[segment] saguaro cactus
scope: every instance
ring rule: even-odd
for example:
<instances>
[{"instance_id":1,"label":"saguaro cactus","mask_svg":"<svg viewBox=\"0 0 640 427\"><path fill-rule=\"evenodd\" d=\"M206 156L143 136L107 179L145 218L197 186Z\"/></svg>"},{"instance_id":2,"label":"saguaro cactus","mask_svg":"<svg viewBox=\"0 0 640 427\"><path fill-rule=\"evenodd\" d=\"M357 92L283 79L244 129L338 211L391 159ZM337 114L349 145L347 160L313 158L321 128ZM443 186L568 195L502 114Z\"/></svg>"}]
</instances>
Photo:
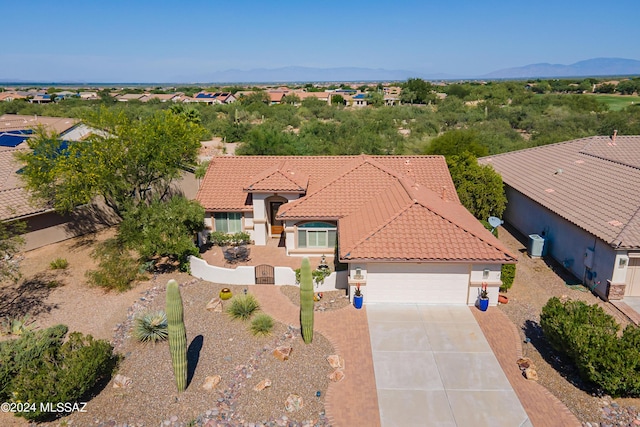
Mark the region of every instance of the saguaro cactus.
<instances>
[{"instance_id":1,"label":"saguaro cactus","mask_svg":"<svg viewBox=\"0 0 640 427\"><path fill-rule=\"evenodd\" d=\"M314 311L313 290L313 282L311 268L308 258L304 258L302 261L300 273L300 316L303 341L308 344L312 342L313 336Z\"/></svg>"},{"instance_id":2,"label":"saguaro cactus","mask_svg":"<svg viewBox=\"0 0 640 427\"><path fill-rule=\"evenodd\" d=\"M166 304L167 324L169 344L176 383L179 392L185 391L187 383L187 354L186 331L183 319L183 304L178 284L174 279L168 280L166 291Z\"/></svg>"}]
</instances>

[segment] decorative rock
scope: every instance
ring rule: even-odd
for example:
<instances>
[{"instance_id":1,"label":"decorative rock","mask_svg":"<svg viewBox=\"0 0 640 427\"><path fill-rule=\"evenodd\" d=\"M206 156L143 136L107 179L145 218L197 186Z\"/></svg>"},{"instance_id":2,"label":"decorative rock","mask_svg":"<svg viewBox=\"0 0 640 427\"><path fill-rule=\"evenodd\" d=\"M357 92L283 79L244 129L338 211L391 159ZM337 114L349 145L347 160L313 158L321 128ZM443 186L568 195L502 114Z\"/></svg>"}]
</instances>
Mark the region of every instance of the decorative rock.
<instances>
[{"instance_id":1,"label":"decorative rock","mask_svg":"<svg viewBox=\"0 0 640 427\"><path fill-rule=\"evenodd\" d=\"M534 368L529 367L524 370L524 374L526 379L531 380L537 381L538 379L538 375Z\"/></svg>"},{"instance_id":2,"label":"decorative rock","mask_svg":"<svg viewBox=\"0 0 640 427\"><path fill-rule=\"evenodd\" d=\"M344 360L341 356L337 355L331 355L327 357L327 360L332 368L337 369L344 369Z\"/></svg>"},{"instance_id":3,"label":"decorative rock","mask_svg":"<svg viewBox=\"0 0 640 427\"><path fill-rule=\"evenodd\" d=\"M284 361L288 359L291 353L292 349L292 347L288 346L279 346L273 351L273 355L280 360Z\"/></svg>"},{"instance_id":4,"label":"decorative rock","mask_svg":"<svg viewBox=\"0 0 640 427\"><path fill-rule=\"evenodd\" d=\"M342 370L338 369L335 370L329 375L329 379L334 382L338 382L342 380L345 376L344 372Z\"/></svg>"},{"instance_id":5,"label":"decorative rock","mask_svg":"<svg viewBox=\"0 0 640 427\"><path fill-rule=\"evenodd\" d=\"M222 307L222 301L218 298L212 298L206 306L206 310L212 311L215 312L222 312L223 308Z\"/></svg>"},{"instance_id":6,"label":"decorative rock","mask_svg":"<svg viewBox=\"0 0 640 427\"><path fill-rule=\"evenodd\" d=\"M213 390L220 383L221 379L222 378L218 375L213 375L215 376L207 376L203 385L202 388L209 391Z\"/></svg>"},{"instance_id":7,"label":"decorative rock","mask_svg":"<svg viewBox=\"0 0 640 427\"><path fill-rule=\"evenodd\" d=\"M256 391L260 391L265 389L266 388L271 386L271 380L267 379L264 379L256 385L253 389Z\"/></svg>"},{"instance_id":8,"label":"decorative rock","mask_svg":"<svg viewBox=\"0 0 640 427\"><path fill-rule=\"evenodd\" d=\"M521 370L525 370L529 368L531 368L535 369L535 366L531 359L526 357L522 357L524 358L519 358L516 362Z\"/></svg>"},{"instance_id":9,"label":"decorative rock","mask_svg":"<svg viewBox=\"0 0 640 427\"><path fill-rule=\"evenodd\" d=\"M288 412L292 412L297 411L303 408L304 404L302 397L297 395L291 394L287 397L285 404L285 408Z\"/></svg>"},{"instance_id":10,"label":"decorative rock","mask_svg":"<svg viewBox=\"0 0 640 427\"><path fill-rule=\"evenodd\" d=\"M114 379L113 389L114 388L128 388L132 383L132 382L131 378L125 376L120 374L117 374Z\"/></svg>"}]
</instances>

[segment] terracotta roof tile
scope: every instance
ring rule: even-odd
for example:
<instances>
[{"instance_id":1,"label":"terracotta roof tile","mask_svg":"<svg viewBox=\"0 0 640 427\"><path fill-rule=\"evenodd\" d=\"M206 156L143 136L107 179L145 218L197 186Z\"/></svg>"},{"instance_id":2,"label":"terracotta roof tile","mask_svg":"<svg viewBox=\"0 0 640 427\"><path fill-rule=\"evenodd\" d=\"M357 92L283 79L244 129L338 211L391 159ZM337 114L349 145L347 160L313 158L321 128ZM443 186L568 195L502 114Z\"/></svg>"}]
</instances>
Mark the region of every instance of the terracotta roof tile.
<instances>
[{"instance_id":1,"label":"terracotta roof tile","mask_svg":"<svg viewBox=\"0 0 640 427\"><path fill-rule=\"evenodd\" d=\"M443 156L367 156L331 157L216 157L212 160L197 197L207 211L248 211L252 209L250 197L241 190L273 192L277 188L288 192L295 188L285 171L296 171L295 177L308 176L308 188L305 196L281 207L277 217L284 219L338 219L341 256L347 259L368 259L389 260L514 262L515 258L460 204Z\"/></svg>"},{"instance_id":2,"label":"terracotta roof tile","mask_svg":"<svg viewBox=\"0 0 640 427\"><path fill-rule=\"evenodd\" d=\"M618 136L614 139L606 136L595 136L478 159L482 163L491 165L501 174L505 184L613 246L624 248L640 248L640 151L640 136Z\"/></svg>"},{"instance_id":3,"label":"terracotta roof tile","mask_svg":"<svg viewBox=\"0 0 640 427\"><path fill-rule=\"evenodd\" d=\"M44 204L33 202L19 177L17 173L21 166L15 158L15 153L22 150L13 149L9 150L0 151L0 219L1 221L17 218L23 216L45 211L46 207Z\"/></svg>"},{"instance_id":4,"label":"terracotta roof tile","mask_svg":"<svg viewBox=\"0 0 640 427\"><path fill-rule=\"evenodd\" d=\"M305 193L307 189L309 178L307 174L297 171L293 168L288 166L284 161L280 165L267 169L252 180L250 184L243 189L249 192L286 192Z\"/></svg>"}]
</instances>

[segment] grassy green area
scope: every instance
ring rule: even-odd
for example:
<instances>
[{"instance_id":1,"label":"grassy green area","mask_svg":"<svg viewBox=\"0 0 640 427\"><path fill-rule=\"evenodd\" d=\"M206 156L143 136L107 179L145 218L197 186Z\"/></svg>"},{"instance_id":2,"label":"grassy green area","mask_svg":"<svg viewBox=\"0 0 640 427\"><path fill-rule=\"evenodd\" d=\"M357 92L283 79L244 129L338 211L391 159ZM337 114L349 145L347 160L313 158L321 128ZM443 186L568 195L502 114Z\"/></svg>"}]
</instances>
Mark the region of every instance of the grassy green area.
<instances>
[{"instance_id":1,"label":"grassy green area","mask_svg":"<svg viewBox=\"0 0 640 427\"><path fill-rule=\"evenodd\" d=\"M622 95L595 94L593 94L599 101L607 105L611 111L619 111L630 105L640 103L640 96Z\"/></svg>"}]
</instances>

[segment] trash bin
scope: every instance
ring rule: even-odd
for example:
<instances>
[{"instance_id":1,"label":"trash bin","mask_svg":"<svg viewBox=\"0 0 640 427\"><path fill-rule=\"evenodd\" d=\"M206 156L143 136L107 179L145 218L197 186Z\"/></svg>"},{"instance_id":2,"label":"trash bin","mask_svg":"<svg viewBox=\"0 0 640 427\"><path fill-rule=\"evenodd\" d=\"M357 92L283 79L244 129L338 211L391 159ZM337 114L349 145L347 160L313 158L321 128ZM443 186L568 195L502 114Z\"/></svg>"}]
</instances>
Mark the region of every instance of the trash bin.
<instances>
[{"instance_id":1,"label":"trash bin","mask_svg":"<svg viewBox=\"0 0 640 427\"><path fill-rule=\"evenodd\" d=\"M545 239L537 234L530 234L529 237L529 243L528 252L531 257L542 257L544 254L544 249Z\"/></svg>"}]
</instances>

